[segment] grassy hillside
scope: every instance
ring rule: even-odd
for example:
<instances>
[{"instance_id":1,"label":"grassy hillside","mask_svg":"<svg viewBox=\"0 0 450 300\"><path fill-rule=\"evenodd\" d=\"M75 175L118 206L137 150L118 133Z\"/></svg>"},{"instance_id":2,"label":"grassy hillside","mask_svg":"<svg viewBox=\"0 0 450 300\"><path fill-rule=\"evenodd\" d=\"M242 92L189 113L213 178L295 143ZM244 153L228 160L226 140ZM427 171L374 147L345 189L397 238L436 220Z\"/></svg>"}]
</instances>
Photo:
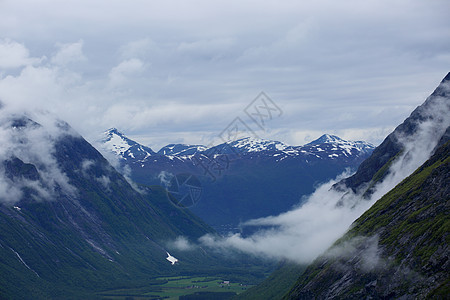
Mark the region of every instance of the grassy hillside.
<instances>
[{"instance_id":1,"label":"grassy hillside","mask_svg":"<svg viewBox=\"0 0 450 300\"><path fill-rule=\"evenodd\" d=\"M273 272L268 278L258 285L254 287L239 295L236 299L249 300L269 299L273 300L280 299L288 292L297 280L300 274L305 270L306 266L297 264L292 262L283 262L278 269Z\"/></svg>"},{"instance_id":2,"label":"grassy hillside","mask_svg":"<svg viewBox=\"0 0 450 300\"><path fill-rule=\"evenodd\" d=\"M377 298L407 298L446 297L450 291L448 270L449 266L450 218L449 204L450 196L450 142L436 150L435 155L410 176L379 200L357 220L347 234L335 243L333 247L315 261L304 273L285 298L292 299L304 299L315 297L322 299L331 298L357 298L370 296Z\"/></svg>"}]
</instances>

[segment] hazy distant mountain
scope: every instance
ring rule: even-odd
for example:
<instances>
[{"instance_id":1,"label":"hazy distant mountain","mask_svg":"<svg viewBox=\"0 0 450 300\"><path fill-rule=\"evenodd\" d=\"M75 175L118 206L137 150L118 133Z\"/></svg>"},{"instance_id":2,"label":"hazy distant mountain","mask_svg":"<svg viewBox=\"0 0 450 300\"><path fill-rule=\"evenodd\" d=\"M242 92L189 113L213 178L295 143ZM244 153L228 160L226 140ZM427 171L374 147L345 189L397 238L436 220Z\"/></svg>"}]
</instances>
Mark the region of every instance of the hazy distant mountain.
<instances>
[{"instance_id":1,"label":"hazy distant mountain","mask_svg":"<svg viewBox=\"0 0 450 300\"><path fill-rule=\"evenodd\" d=\"M167 183L174 175L182 173L194 175L199 181L202 189L201 199L190 209L220 232L237 229L239 223L246 220L280 213L289 209L300 201L302 196L312 192L315 184L332 179L347 169L356 169L361 162L370 155L374 148L371 144L359 141L355 142L347 141L331 135L323 135L318 139L304 146L289 146L281 142L258 139L248 137L207 148L203 146L195 145L172 144L164 147L155 154L152 150L138 157L132 150L137 144L115 129L105 131L104 148L108 151L115 153L123 165L130 167L132 179L138 183L150 185L161 185L161 179ZM119 151L116 149L128 149Z\"/></svg>"}]
</instances>

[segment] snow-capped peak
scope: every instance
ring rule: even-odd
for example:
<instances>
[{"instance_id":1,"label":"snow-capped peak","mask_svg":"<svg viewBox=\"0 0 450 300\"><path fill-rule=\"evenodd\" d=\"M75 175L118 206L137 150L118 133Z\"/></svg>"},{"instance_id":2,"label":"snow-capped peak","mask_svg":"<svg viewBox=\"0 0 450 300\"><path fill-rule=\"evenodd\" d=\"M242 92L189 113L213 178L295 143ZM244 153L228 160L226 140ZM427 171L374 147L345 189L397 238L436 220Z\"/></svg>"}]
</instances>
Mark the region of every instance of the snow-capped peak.
<instances>
[{"instance_id":1,"label":"snow-capped peak","mask_svg":"<svg viewBox=\"0 0 450 300\"><path fill-rule=\"evenodd\" d=\"M282 151L290 147L282 142L266 140L257 138L250 137L246 137L232 142L226 142L230 146L238 149L241 151L249 152L268 151Z\"/></svg>"},{"instance_id":2,"label":"snow-capped peak","mask_svg":"<svg viewBox=\"0 0 450 300\"><path fill-rule=\"evenodd\" d=\"M142 160L156 153L153 150L134 141L125 136L124 134L115 128L111 128L104 132L104 137L102 141L104 149L112 152L124 159L130 158L134 158Z\"/></svg>"},{"instance_id":3,"label":"snow-capped peak","mask_svg":"<svg viewBox=\"0 0 450 300\"><path fill-rule=\"evenodd\" d=\"M111 128L105 131L104 133L105 135L116 134L122 136L124 136L124 134L118 130L119 129L112 127L114 128Z\"/></svg>"},{"instance_id":4,"label":"snow-capped peak","mask_svg":"<svg viewBox=\"0 0 450 300\"><path fill-rule=\"evenodd\" d=\"M323 135L317 139L305 145L306 146L310 146L329 143L329 144L344 145L351 145L357 148L367 147L371 148L375 148L375 146L367 142L361 141L350 141L344 140L339 137L334 135L325 134Z\"/></svg>"},{"instance_id":5,"label":"snow-capped peak","mask_svg":"<svg viewBox=\"0 0 450 300\"><path fill-rule=\"evenodd\" d=\"M346 142L346 141L337 136L328 134L325 134L323 135L317 139L307 144L308 145L314 145L326 143L339 143Z\"/></svg>"},{"instance_id":6,"label":"snow-capped peak","mask_svg":"<svg viewBox=\"0 0 450 300\"><path fill-rule=\"evenodd\" d=\"M200 152L204 151L207 149L205 146L199 145L177 144L169 144L160 149L157 153L158 154L163 155L180 156L193 155Z\"/></svg>"},{"instance_id":7,"label":"snow-capped peak","mask_svg":"<svg viewBox=\"0 0 450 300\"><path fill-rule=\"evenodd\" d=\"M326 152L330 158L337 157L342 154L347 157L353 155L360 155L357 153L363 154L371 152L376 147L369 143L361 141L349 141L345 140L333 135L325 134L320 137L312 142L309 143L302 147L305 151L322 152Z\"/></svg>"},{"instance_id":8,"label":"snow-capped peak","mask_svg":"<svg viewBox=\"0 0 450 300\"><path fill-rule=\"evenodd\" d=\"M363 156L369 154L375 147L368 143L360 141L347 141L342 139L335 135L325 134L312 142L302 146L290 146L282 142L251 137L247 137L237 140L228 142L209 148L199 145L177 144L170 144L162 148L156 153L152 150L128 138L114 127L104 132L105 136L103 142L105 149L114 153L122 159L127 160L131 159L142 164L152 157L152 160L168 159L172 162L175 158L181 161L189 160L198 155L199 157L219 154L226 155L247 154L251 155L255 154L261 157L272 157L279 161L283 160L289 157L307 157L308 160L313 159L330 159L355 157Z\"/></svg>"},{"instance_id":9,"label":"snow-capped peak","mask_svg":"<svg viewBox=\"0 0 450 300\"><path fill-rule=\"evenodd\" d=\"M129 142L128 138L127 138L119 131L115 128L111 128L104 132L105 137L102 142L105 148L120 156L123 156L126 151L129 150L132 145Z\"/></svg>"}]
</instances>

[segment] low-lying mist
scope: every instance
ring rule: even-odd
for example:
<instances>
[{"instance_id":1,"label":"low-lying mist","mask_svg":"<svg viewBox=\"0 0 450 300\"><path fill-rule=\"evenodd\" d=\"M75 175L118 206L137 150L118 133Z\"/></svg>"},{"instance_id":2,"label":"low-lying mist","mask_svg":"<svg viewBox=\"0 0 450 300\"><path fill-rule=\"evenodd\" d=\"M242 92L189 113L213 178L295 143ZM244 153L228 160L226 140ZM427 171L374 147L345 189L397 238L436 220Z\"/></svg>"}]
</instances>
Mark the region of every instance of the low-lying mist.
<instances>
[{"instance_id":1,"label":"low-lying mist","mask_svg":"<svg viewBox=\"0 0 450 300\"><path fill-rule=\"evenodd\" d=\"M301 263L309 263L333 244L334 241L344 234L355 220L385 194L393 188L423 164L431 155L434 149L450 123L450 110L448 98L437 96L430 96L431 100L424 108L416 124L416 129L411 135L404 135L394 132L394 137L402 146L403 150L390 166L387 176L372 187L372 192L369 197L363 195L366 189L361 190L355 193L350 189L338 189L331 188L340 178L321 185L297 207L279 215L246 221L241 226L256 226L261 229L247 237L240 234L233 234L223 237L211 235L205 235L197 241L191 241L189 245L187 240L179 239L173 246L179 245L178 249L187 251L195 248L195 245L212 249L216 251L237 251L274 259L286 259ZM441 84L441 88L448 89L448 85ZM274 199L275 202L283 199Z\"/></svg>"}]
</instances>

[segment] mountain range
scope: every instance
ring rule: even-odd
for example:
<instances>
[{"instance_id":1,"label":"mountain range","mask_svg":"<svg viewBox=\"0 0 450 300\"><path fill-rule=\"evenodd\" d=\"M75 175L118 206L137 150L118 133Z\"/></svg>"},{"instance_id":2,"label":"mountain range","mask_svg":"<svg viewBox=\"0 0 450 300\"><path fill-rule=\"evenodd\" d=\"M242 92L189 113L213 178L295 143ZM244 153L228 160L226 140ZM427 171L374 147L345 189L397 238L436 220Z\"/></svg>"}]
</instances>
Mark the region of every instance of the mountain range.
<instances>
[{"instance_id":1,"label":"mountain range","mask_svg":"<svg viewBox=\"0 0 450 300\"><path fill-rule=\"evenodd\" d=\"M153 151L150 147L144 146L129 138L124 134L114 127L104 132L104 137L102 140L103 148L117 155L119 159L137 164L146 164L159 159L159 161L166 159L172 161L193 161L194 157L201 159L202 157L211 155L213 153L216 155L231 155L235 156L248 155L257 155L279 161L292 157L300 157L305 161L317 159L341 159L346 158L351 159L364 157L371 153L375 147L369 143L361 141L346 141L334 135L325 134L313 141L303 146L289 146L281 142L248 137L210 147L199 145L177 144L170 144L163 147L157 152Z\"/></svg>"},{"instance_id":2,"label":"mountain range","mask_svg":"<svg viewBox=\"0 0 450 300\"><path fill-rule=\"evenodd\" d=\"M300 202L303 196L312 192L315 185L332 179L345 171L355 170L362 161L370 155L374 148L371 144L360 141L353 142L344 140L336 136L326 134L314 141L303 146L289 146L281 142L252 138L248 137L207 148L200 145L170 144L162 148L157 152L130 139L114 128L106 131L102 143L105 151L114 153L122 165L131 170L130 177L137 183L147 185L162 185L170 188L171 180L179 174L190 174L196 178L197 185L201 187L201 197L190 203L189 209L222 234L240 230L239 225L242 221L280 213L289 209Z\"/></svg>"},{"instance_id":3,"label":"mountain range","mask_svg":"<svg viewBox=\"0 0 450 300\"><path fill-rule=\"evenodd\" d=\"M301 196L312 192L314 185L331 179L348 168L355 168L357 173L338 182L332 188L341 198L329 199L338 208L354 208L360 203L373 203L328 250L321 254L308 266L287 261L262 284L238 296L243 299L446 299L449 293L449 246L450 91L450 72L430 96L376 148L367 143L345 141L335 136L325 135L305 146L289 146L280 142L246 138L211 147L175 144L169 145L156 152L128 138L115 129L107 131L102 144L120 160L119 172L91 145L66 123L43 113L10 113L0 106L0 135L2 142L0 153L0 299L80 299L101 298L105 291L127 291L126 296L152 297L140 288L164 283L161 277L186 275L251 278L261 278L268 269L251 255L236 253L229 255L199 246L193 251L184 251L173 242L182 237L192 242L206 235L217 235L216 227L222 234L238 226L241 221L282 212L301 202ZM132 181L125 176L127 167L131 172Z\"/></svg>"}]
</instances>

